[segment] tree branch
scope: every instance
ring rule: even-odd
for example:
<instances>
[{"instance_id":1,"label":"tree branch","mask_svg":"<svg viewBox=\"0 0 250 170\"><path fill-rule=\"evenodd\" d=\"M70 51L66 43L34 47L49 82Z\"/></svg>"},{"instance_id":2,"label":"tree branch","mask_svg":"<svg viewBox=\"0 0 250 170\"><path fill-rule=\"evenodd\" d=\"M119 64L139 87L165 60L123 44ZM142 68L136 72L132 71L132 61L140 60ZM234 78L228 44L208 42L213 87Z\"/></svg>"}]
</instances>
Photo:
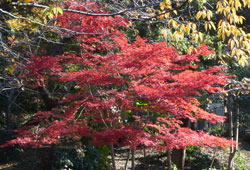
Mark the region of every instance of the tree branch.
<instances>
[{"instance_id":1,"label":"tree branch","mask_svg":"<svg viewBox=\"0 0 250 170\"><path fill-rule=\"evenodd\" d=\"M39 25L47 28L56 29L67 32L74 34L80 35L81 34L96 35L101 33L95 33L79 32L75 31L62 27L47 25L37 21L35 21L31 19L25 17L19 16L17 16L11 13L0 8L0 13L6 14L7 15L15 19L20 19L25 20L31 23Z\"/></svg>"},{"instance_id":2,"label":"tree branch","mask_svg":"<svg viewBox=\"0 0 250 170\"><path fill-rule=\"evenodd\" d=\"M153 6L159 5L161 3L153 3L153 4L141 6L129 9L122 10L117 12L109 13L93 13L87 12L71 9L62 8L63 11L66 12L76 13L79 14L91 16L110 16L121 15L125 13L130 11L134 11L139 9L148 7ZM20 3L12 2L11 5L16 6L25 6L41 8L46 9L51 7L48 6L35 3Z\"/></svg>"}]
</instances>

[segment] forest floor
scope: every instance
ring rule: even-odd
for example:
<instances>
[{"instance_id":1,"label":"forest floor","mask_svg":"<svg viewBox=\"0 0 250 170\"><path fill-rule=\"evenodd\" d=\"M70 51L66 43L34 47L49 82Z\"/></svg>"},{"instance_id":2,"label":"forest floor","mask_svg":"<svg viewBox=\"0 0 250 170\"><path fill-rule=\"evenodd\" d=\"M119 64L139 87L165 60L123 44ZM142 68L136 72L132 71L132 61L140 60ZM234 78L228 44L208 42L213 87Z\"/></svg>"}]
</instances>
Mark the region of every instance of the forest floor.
<instances>
[{"instance_id":1,"label":"forest floor","mask_svg":"<svg viewBox=\"0 0 250 170\"><path fill-rule=\"evenodd\" d=\"M246 156L248 158L247 165L250 166L250 142L242 142L242 144L240 146L241 152L243 152Z\"/></svg>"},{"instance_id":2,"label":"forest floor","mask_svg":"<svg viewBox=\"0 0 250 170\"><path fill-rule=\"evenodd\" d=\"M134 152L135 158L135 170L166 170L167 168L166 163L167 165L167 160L166 155L150 150L148 150L144 152L140 150ZM131 157L132 157L131 153L129 149L123 148L117 148L116 150L115 148L116 156L116 164L117 170L122 170L131 169ZM221 161L224 166L227 162L227 160L228 156L226 152L222 150L218 150L215 152L211 149L207 148L202 150L202 152L208 155L211 159L215 158L220 161ZM241 142L240 148L241 152L245 154L249 159L247 163L250 167L250 143L245 142ZM0 164L0 170L20 170L20 168L19 164L14 162L4 164ZM186 169L191 169L187 167ZM129 154L129 159L128 157Z\"/></svg>"},{"instance_id":3,"label":"forest floor","mask_svg":"<svg viewBox=\"0 0 250 170\"><path fill-rule=\"evenodd\" d=\"M166 157L164 154L160 154L157 152L151 150L147 150L145 154L142 150L138 150L134 152L135 158L135 169L138 170L164 170L167 168L166 163ZM132 156L131 152L127 149L119 149L121 150L116 150L116 162L117 170L120 170L131 169L132 162L131 161ZM128 157L128 153L130 153L129 156L129 160Z\"/></svg>"},{"instance_id":4,"label":"forest floor","mask_svg":"<svg viewBox=\"0 0 250 170\"><path fill-rule=\"evenodd\" d=\"M146 154L142 151L135 151L135 170L166 170L167 168L167 160L166 155L157 153L158 152L148 150L147 149ZM215 150L210 148L204 148L206 149L202 149L200 157L201 156L207 155L210 160L214 159L214 166L218 168L218 166L221 167L226 167L229 155L228 156L228 151L222 150L224 149L219 149ZM130 158L128 161L128 156L129 150L126 150L122 149L121 151L117 150L116 153L116 162L117 170L125 170L126 166L129 170L131 167L131 155L130 153ZM244 153L247 159L246 164L250 167L250 147L250 143L244 142L242 142L240 146L240 153ZM190 162L191 161L186 161L186 164L189 164L185 169L190 170L197 170L197 168L190 168ZM194 159L198 158L202 160L199 156ZM198 162L198 164L202 164L204 163ZM250 170L250 169L242 169L243 170ZM193 164L195 162L198 160L194 160ZM201 166L200 169L204 169Z\"/></svg>"}]
</instances>

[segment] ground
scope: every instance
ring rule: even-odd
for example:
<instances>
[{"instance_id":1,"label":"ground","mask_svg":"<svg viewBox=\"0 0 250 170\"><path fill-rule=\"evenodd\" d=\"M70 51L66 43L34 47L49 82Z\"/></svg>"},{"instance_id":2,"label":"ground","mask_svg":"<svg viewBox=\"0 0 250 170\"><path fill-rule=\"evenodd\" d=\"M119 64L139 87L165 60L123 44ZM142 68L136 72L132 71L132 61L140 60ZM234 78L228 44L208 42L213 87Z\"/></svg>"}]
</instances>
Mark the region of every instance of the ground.
<instances>
[{"instance_id":1,"label":"ground","mask_svg":"<svg viewBox=\"0 0 250 170\"><path fill-rule=\"evenodd\" d=\"M250 166L250 143L246 142L242 142L242 144L240 146L241 151L244 153L249 160L247 162L248 166Z\"/></svg>"},{"instance_id":2,"label":"ground","mask_svg":"<svg viewBox=\"0 0 250 170\"><path fill-rule=\"evenodd\" d=\"M163 170L167 169L166 164L166 155L162 154L160 154L151 150L147 150L146 152L140 151L135 151L135 170ZM130 169L131 167L131 153L129 158L128 160L128 156L129 150L126 148L117 148L116 151L116 164L117 170L122 170ZM214 152L214 150L208 149L203 149L202 153L203 152L207 153L206 154L210 155L210 158L216 157L214 158L218 159L226 164L226 163L228 156L223 150ZM13 162L12 162L0 165L0 170L20 170L20 167L17 163ZM250 159L250 143L242 142L240 146L241 152L242 152ZM246 163L250 166L250 160ZM125 169L125 165L127 161L127 165ZM191 168L186 168L189 169Z\"/></svg>"}]
</instances>

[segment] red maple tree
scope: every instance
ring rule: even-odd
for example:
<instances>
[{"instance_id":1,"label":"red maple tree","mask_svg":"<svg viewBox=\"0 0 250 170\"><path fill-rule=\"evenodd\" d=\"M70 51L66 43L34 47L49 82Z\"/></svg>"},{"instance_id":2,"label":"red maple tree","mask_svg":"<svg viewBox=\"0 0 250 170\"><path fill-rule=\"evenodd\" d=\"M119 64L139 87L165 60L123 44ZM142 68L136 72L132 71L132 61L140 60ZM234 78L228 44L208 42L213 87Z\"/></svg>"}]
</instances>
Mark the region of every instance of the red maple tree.
<instances>
[{"instance_id":1,"label":"red maple tree","mask_svg":"<svg viewBox=\"0 0 250 170\"><path fill-rule=\"evenodd\" d=\"M19 129L20 136L16 139L9 142L9 144L17 143L23 145L42 145L63 142L65 138L75 140L86 138L95 145L112 144L117 144L130 147L135 149L142 145L163 149L184 148L189 145L214 147L219 146L224 147L230 144L228 140L210 135L201 131L197 132L187 127L182 127L183 120L194 122L200 119L204 119L212 123L223 122L225 118L205 111L199 107L200 103L196 96L201 96L204 91L211 93L221 90L220 86L226 84L227 76L222 72L220 67L212 67L202 70L199 66L199 56L208 55L212 53L205 44L199 47L190 54L180 55L176 49L168 46L165 42L158 42L150 43L138 36L133 42L128 42L126 34L121 31L121 27L125 28L129 25L128 21L120 16L107 17L89 16L66 12L58 18L58 25L79 32L73 36L81 47L81 53L66 52L62 55L52 56L34 56L27 65L29 82L33 82L33 87L46 87L51 79L67 87L70 83L68 93L56 97L60 101L52 110L36 112L35 116L39 126L30 125ZM80 5L76 2L72 2L66 5L70 8L85 11L91 9L97 13L108 13L97 5L89 2ZM71 71L68 67L75 67Z\"/></svg>"}]
</instances>

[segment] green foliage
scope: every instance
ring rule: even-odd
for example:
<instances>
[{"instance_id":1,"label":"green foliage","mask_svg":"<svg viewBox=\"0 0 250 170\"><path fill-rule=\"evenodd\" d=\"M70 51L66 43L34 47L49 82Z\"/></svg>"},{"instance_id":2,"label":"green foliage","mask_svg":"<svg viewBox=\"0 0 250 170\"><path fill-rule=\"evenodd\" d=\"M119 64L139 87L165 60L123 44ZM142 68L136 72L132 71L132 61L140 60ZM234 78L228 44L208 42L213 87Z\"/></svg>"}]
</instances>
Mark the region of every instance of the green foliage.
<instances>
[{"instance_id":1,"label":"green foliage","mask_svg":"<svg viewBox=\"0 0 250 170\"><path fill-rule=\"evenodd\" d=\"M104 170L108 169L109 166L110 168L110 161L108 157L110 154L110 148L108 146L104 145L104 146L97 147L97 148L99 152L100 156L98 164L98 170Z\"/></svg>"},{"instance_id":2,"label":"green foliage","mask_svg":"<svg viewBox=\"0 0 250 170\"><path fill-rule=\"evenodd\" d=\"M208 130L209 134L216 136L221 136L223 132L224 129L223 124L218 124L214 126L209 128Z\"/></svg>"},{"instance_id":3,"label":"green foliage","mask_svg":"<svg viewBox=\"0 0 250 170\"><path fill-rule=\"evenodd\" d=\"M198 146L188 146L186 149L186 151L187 157L191 158L195 156L196 153L200 151L200 147Z\"/></svg>"},{"instance_id":4,"label":"green foliage","mask_svg":"<svg viewBox=\"0 0 250 170\"><path fill-rule=\"evenodd\" d=\"M65 66L65 71L68 72L75 72L79 70L80 70L81 66L80 64L71 63L67 63Z\"/></svg>"},{"instance_id":5,"label":"green foliage","mask_svg":"<svg viewBox=\"0 0 250 170\"><path fill-rule=\"evenodd\" d=\"M178 169L175 164L172 164L171 166L172 170L178 170Z\"/></svg>"},{"instance_id":6,"label":"green foliage","mask_svg":"<svg viewBox=\"0 0 250 170\"><path fill-rule=\"evenodd\" d=\"M244 153L240 152L237 154L236 155L234 159L235 163L235 170L245 170L250 169L250 166L246 164L250 161L249 157L247 157Z\"/></svg>"}]
</instances>

